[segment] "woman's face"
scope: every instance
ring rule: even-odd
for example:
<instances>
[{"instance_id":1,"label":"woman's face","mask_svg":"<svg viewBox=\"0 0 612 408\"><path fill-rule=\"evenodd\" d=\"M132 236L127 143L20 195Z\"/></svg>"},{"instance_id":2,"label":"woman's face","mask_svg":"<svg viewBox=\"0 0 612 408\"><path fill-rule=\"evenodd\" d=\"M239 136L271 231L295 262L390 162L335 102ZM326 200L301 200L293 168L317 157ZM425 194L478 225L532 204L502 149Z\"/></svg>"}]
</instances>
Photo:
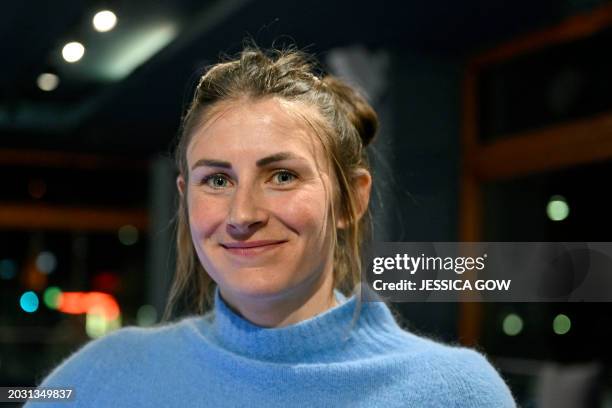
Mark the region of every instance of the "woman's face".
<instances>
[{"instance_id":1,"label":"woman's face","mask_svg":"<svg viewBox=\"0 0 612 408\"><path fill-rule=\"evenodd\" d=\"M335 226L330 225L330 206L332 184L328 161L321 145L311 128L289 112L298 110L305 115L319 114L308 108L271 98L262 100L245 100L227 103L218 107L202 127L196 129L187 151L187 161L189 168L188 184L178 187L186 194L191 235L200 261L227 299L253 299L280 298L319 287L322 280L332 273L331 235Z\"/></svg>"}]
</instances>

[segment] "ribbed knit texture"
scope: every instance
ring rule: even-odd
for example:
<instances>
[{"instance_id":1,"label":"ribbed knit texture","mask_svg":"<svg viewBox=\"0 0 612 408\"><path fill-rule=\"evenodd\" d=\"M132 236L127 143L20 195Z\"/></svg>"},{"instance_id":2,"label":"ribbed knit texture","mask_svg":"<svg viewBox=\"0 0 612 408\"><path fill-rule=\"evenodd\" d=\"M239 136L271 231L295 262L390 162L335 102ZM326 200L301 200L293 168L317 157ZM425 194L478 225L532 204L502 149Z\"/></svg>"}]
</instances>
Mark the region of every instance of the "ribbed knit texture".
<instances>
[{"instance_id":1,"label":"ribbed knit texture","mask_svg":"<svg viewBox=\"0 0 612 408\"><path fill-rule=\"evenodd\" d=\"M237 315L225 303L216 291L214 309L205 315L185 318L176 323L150 328L124 328L86 345L56 368L40 385L47 387L74 387L77 401L60 404L46 402L43 406L84 407L342 407L514 407L515 403L506 384L482 355L470 349L447 346L402 330L396 323L389 309L383 302L361 302L354 296L347 300L337 291L337 297L341 304L315 317L287 327L271 329L256 326Z\"/></svg>"}]
</instances>

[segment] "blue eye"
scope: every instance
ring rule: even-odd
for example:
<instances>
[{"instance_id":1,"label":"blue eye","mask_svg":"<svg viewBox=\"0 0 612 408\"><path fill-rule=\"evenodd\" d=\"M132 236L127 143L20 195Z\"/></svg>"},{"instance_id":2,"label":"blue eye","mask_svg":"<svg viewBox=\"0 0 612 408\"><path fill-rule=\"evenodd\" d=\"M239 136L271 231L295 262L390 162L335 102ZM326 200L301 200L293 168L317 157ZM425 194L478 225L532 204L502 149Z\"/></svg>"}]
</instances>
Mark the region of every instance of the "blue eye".
<instances>
[{"instance_id":1,"label":"blue eye","mask_svg":"<svg viewBox=\"0 0 612 408\"><path fill-rule=\"evenodd\" d=\"M291 182L296 179L296 176L290 172L286 170L282 170L277 172L276 172L273 177L275 180L277 184L286 184Z\"/></svg>"},{"instance_id":2,"label":"blue eye","mask_svg":"<svg viewBox=\"0 0 612 408\"><path fill-rule=\"evenodd\" d=\"M220 174L212 174L214 175L207 176L202 180L202 184L205 184L210 187L215 189L219 189L227 187L229 183L228 179L224 175Z\"/></svg>"}]
</instances>

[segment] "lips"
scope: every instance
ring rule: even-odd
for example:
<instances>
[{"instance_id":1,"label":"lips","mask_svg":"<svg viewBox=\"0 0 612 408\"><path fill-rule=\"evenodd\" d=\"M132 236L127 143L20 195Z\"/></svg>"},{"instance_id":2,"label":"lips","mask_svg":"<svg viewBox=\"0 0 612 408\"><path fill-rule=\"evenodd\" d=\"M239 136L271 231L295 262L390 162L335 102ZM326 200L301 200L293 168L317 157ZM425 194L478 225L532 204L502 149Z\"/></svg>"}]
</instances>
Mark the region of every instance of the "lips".
<instances>
[{"instance_id":1,"label":"lips","mask_svg":"<svg viewBox=\"0 0 612 408\"><path fill-rule=\"evenodd\" d=\"M279 244L287 241L283 240L259 240L261 241L239 242L225 243L220 245L228 249L256 248L273 245Z\"/></svg>"},{"instance_id":2,"label":"lips","mask_svg":"<svg viewBox=\"0 0 612 408\"><path fill-rule=\"evenodd\" d=\"M230 254L242 257L250 257L260 255L266 253L279 247L287 241L283 240L261 240L259 241L222 243L221 246L227 250Z\"/></svg>"}]
</instances>

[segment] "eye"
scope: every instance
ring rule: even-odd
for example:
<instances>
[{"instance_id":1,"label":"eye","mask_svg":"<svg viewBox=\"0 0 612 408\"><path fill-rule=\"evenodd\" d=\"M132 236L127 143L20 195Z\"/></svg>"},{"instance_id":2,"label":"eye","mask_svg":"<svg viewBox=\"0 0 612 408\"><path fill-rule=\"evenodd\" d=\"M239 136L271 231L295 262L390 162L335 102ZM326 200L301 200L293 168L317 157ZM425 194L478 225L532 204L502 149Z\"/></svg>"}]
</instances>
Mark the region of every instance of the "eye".
<instances>
[{"instance_id":1,"label":"eye","mask_svg":"<svg viewBox=\"0 0 612 408\"><path fill-rule=\"evenodd\" d=\"M287 184L293 181L297 178L294 174L286 170L281 170L274 173L273 178L276 184Z\"/></svg>"},{"instance_id":2,"label":"eye","mask_svg":"<svg viewBox=\"0 0 612 408\"><path fill-rule=\"evenodd\" d=\"M226 187L230 184L229 183L228 177L222 174L214 174L204 177L201 183L201 184L205 184L210 187L214 189L221 189Z\"/></svg>"}]
</instances>

